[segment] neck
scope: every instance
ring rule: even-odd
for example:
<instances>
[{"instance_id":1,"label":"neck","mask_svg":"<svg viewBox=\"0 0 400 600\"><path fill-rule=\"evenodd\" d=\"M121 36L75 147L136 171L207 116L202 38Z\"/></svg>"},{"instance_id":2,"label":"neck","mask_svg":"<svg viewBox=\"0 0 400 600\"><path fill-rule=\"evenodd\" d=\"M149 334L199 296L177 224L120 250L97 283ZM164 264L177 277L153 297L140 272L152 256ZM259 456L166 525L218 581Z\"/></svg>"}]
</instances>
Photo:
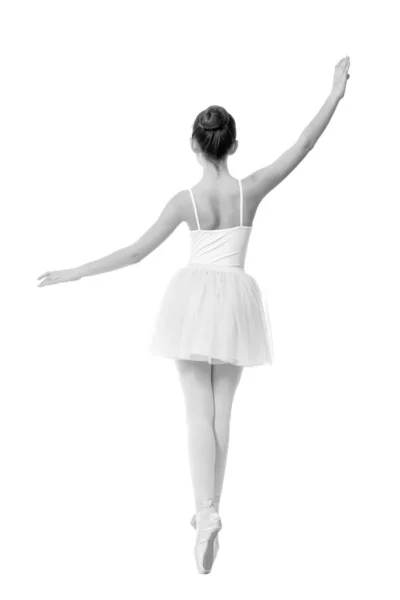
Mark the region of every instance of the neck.
<instances>
[{"instance_id":1,"label":"neck","mask_svg":"<svg viewBox=\"0 0 400 600\"><path fill-rule=\"evenodd\" d=\"M231 178L228 168L226 164L221 164L218 172L213 165L208 166L203 166L203 173L202 182L206 184L210 183L210 184L223 181Z\"/></svg>"}]
</instances>

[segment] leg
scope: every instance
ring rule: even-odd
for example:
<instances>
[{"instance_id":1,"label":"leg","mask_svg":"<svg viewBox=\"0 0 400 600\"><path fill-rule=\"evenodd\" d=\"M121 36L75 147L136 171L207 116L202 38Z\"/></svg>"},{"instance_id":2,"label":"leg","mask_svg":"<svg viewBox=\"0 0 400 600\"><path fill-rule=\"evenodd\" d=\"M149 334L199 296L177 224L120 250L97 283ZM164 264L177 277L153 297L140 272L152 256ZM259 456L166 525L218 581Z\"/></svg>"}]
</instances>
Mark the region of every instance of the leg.
<instances>
[{"instance_id":1,"label":"leg","mask_svg":"<svg viewBox=\"0 0 400 600\"><path fill-rule=\"evenodd\" d=\"M188 437L189 460L197 513L203 506L203 501L214 497L215 438L213 426L214 414L214 403L211 382L211 365L204 361L175 360L185 399Z\"/></svg>"},{"instance_id":2,"label":"leg","mask_svg":"<svg viewBox=\"0 0 400 600\"><path fill-rule=\"evenodd\" d=\"M212 365L212 383L215 411L215 416L214 427L216 439L216 453L215 470L214 491L217 510L219 506L222 491L228 452L229 443L230 425L232 405L236 390L241 378L243 370L243 366L237 366L229 363Z\"/></svg>"}]
</instances>

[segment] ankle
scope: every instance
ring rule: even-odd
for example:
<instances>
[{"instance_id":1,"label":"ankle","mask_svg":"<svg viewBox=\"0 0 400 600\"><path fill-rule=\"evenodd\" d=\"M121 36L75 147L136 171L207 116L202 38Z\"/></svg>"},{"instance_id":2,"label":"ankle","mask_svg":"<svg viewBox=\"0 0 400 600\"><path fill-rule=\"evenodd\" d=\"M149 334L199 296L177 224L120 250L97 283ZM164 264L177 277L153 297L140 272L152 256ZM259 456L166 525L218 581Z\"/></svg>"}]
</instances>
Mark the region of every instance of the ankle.
<instances>
[{"instance_id":1,"label":"ankle","mask_svg":"<svg viewBox=\"0 0 400 600\"><path fill-rule=\"evenodd\" d=\"M196 502L196 514L200 516L208 516L208 515L213 513L218 512L218 507L217 503L213 498L209 498L209 499Z\"/></svg>"}]
</instances>

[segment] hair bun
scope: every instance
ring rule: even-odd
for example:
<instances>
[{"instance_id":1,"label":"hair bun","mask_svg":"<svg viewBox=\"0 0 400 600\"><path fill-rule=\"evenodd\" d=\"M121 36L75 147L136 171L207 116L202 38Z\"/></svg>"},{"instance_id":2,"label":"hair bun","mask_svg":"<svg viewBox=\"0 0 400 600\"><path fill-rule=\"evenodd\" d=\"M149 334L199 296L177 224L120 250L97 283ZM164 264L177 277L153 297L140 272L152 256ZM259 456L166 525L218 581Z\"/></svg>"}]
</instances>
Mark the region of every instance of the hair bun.
<instances>
[{"instance_id":1,"label":"hair bun","mask_svg":"<svg viewBox=\"0 0 400 600\"><path fill-rule=\"evenodd\" d=\"M213 106L208 108L199 119L199 123L201 127L207 130L214 130L221 129L226 126L229 122L229 116L226 112L222 107L217 107Z\"/></svg>"}]
</instances>

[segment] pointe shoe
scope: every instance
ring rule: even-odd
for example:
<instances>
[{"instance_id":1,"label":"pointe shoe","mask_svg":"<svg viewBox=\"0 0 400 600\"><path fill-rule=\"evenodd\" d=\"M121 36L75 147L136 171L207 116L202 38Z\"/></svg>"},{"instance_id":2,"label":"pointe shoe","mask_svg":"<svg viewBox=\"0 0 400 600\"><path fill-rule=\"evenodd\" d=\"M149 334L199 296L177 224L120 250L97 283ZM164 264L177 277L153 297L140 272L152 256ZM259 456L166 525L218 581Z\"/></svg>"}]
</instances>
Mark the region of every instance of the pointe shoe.
<instances>
[{"instance_id":1,"label":"pointe shoe","mask_svg":"<svg viewBox=\"0 0 400 600\"><path fill-rule=\"evenodd\" d=\"M214 562L216 558L219 550L219 542L218 535L217 535L214 540L214 546L213 550L214 554ZM191 526L196 530L197 525L196 520L196 514L194 514L190 522ZM222 522L221 520L221 524L222 526Z\"/></svg>"},{"instance_id":2,"label":"pointe shoe","mask_svg":"<svg viewBox=\"0 0 400 600\"><path fill-rule=\"evenodd\" d=\"M210 573L215 558L214 553L214 544L217 536L222 527L221 519L215 509L214 511L207 515L202 516L199 511L196 516L196 530L197 534L196 538L196 542L194 550L197 569L200 574L205 574ZM215 508L214 499L208 499L203 502L204 508Z\"/></svg>"}]
</instances>

